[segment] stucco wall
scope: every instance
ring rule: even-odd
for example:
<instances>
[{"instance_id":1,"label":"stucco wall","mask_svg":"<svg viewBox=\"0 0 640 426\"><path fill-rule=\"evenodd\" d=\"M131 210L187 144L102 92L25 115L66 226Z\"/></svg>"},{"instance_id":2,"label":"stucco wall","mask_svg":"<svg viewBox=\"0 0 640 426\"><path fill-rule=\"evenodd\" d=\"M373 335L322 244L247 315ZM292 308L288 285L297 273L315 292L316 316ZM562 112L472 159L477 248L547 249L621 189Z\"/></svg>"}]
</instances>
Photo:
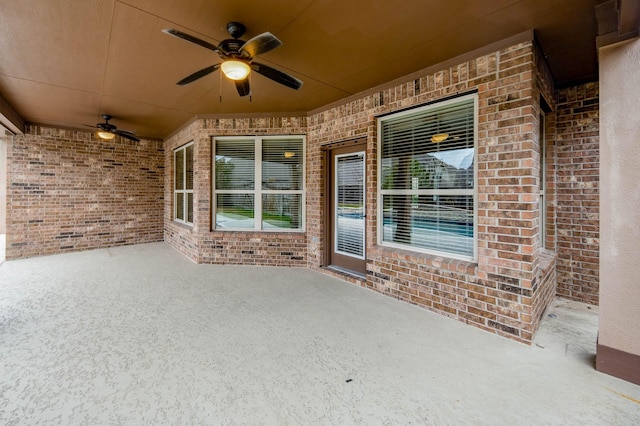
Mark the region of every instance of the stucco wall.
<instances>
[{"instance_id":1,"label":"stucco wall","mask_svg":"<svg viewBox=\"0 0 640 426\"><path fill-rule=\"evenodd\" d=\"M640 281L638 274L640 263L638 252L640 245L640 180L637 175L640 162L640 73L637 68L640 63L640 39L629 42L602 49L600 53L600 85L601 107L600 125L601 131L601 184L600 207L601 211L599 344L635 355L640 355L640 310L638 306L640 299Z\"/></svg>"}]
</instances>

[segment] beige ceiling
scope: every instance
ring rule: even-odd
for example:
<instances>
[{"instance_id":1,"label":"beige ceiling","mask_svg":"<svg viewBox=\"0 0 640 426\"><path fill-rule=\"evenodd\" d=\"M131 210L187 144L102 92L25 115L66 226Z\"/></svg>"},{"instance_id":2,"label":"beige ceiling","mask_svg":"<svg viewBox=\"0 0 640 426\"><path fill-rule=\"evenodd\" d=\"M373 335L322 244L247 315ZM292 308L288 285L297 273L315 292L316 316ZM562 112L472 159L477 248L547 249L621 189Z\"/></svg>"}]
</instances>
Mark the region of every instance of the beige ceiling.
<instances>
[{"instance_id":1,"label":"beige ceiling","mask_svg":"<svg viewBox=\"0 0 640 426\"><path fill-rule=\"evenodd\" d=\"M78 128L99 122L102 113L114 115L112 123L146 137L163 138L198 114L261 113L303 113L533 28L559 84L597 79L595 6L600 0L425 0L403 1L377 0L300 0L293 1L203 0L0 0L0 95L25 121ZM179 87L174 83L193 72L221 61L215 53L160 32L165 28L175 28L215 44L229 37L226 28L227 21L241 21L248 28L243 40L269 30L284 42L282 46L259 57L258 61L292 74L305 82L298 92L256 74L252 76L252 99L239 97L231 81L221 78L219 71L188 85Z\"/></svg>"}]
</instances>

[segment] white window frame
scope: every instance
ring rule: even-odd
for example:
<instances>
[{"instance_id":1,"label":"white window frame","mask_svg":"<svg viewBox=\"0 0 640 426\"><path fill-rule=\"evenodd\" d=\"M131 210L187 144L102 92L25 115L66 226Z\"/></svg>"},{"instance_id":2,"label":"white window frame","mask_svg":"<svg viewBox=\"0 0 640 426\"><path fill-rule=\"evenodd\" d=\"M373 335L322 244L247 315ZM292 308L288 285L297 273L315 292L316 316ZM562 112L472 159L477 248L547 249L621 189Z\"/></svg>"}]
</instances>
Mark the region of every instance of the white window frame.
<instances>
[{"instance_id":1,"label":"white window frame","mask_svg":"<svg viewBox=\"0 0 640 426\"><path fill-rule=\"evenodd\" d=\"M440 256L472 262L477 262L478 256L478 131L478 93L473 93L415 108L409 109L377 118L377 142L379 147L377 154L377 218L377 245ZM474 135L474 185L473 190L450 189L446 190L382 190L382 126L385 121L405 115L434 110L452 104L470 100L472 98L474 105L474 121L473 125ZM384 226L383 195L473 195L473 256L465 256L460 254L395 243L383 240Z\"/></svg>"},{"instance_id":2,"label":"white window frame","mask_svg":"<svg viewBox=\"0 0 640 426\"><path fill-rule=\"evenodd\" d=\"M304 135L272 135L268 136L212 136L212 229L223 232L227 231L240 232L275 232L302 233L306 231L306 139ZM262 189L262 150L263 140L294 140L302 142L302 188L299 190L268 190ZM254 189L250 190L216 190L215 174L216 152L216 141L250 140L254 139L255 153L254 157L255 165ZM299 194L301 201L301 221L300 228L293 229L283 228L269 228L263 229L262 224L262 195L271 194L286 194ZM254 228L216 228L217 194L235 194L252 194L254 198Z\"/></svg>"},{"instance_id":3,"label":"white window frame","mask_svg":"<svg viewBox=\"0 0 640 426\"><path fill-rule=\"evenodd\" d=\"M192 201L193 199L193 189L186 189L187 175L187 170L188 168L186 162L187 158L186 153L187 148L194 145L192 141L177 148L173 152L173 164L174 168L173 181L174 197L173 220L180 223L192 226L193 222L188 222L188 201L189 197L188 194L192 194ZM177 162L176 158L178 154L183 155L184 162L183 165L183 180L185 189L178 190L176 187L177 182L175 177L176 175L175 170ZM183 211L185 219L181 219L177 218L178 204L178 194L183 194ZM195 164L195 151L194 149L193 160ZM195 216L195 210L193 205L192 208L193 213ZM195 185L195 178L194 183Z\"/></svg>"}]
</instances>

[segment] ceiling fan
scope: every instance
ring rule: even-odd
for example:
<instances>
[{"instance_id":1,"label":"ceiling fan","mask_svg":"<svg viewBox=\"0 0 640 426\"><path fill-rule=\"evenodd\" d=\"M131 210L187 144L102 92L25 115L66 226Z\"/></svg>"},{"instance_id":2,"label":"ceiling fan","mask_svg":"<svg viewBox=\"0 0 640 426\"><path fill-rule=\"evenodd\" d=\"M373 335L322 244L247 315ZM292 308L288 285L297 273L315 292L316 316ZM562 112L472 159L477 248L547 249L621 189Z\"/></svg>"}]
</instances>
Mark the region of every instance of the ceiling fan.
<instances>
[{"instance_id":1,"label":"ceiling fan","mask_svg":"<svg viewBox=\"0 0 640 426\"><path fill-rule=\"evenodd\" d=\"M98 135L101 139L108 140L113 139L117 135L137 142L141 140L136 137L135 133L131 131L127 130L123 130L117 129L117 127L109 122L112 116L105 114L100 115L106 121L103 123L98 123L94 126L86 125L88 127L94 127L98 129Z\"/></svg>"},{"instance_id":2,"label":"ceiling fan","mask_svg":"<svg viewBox=\"0 0 640 426\"><path fill-rule=\"evenodd\" d=\"M238 92L240 96L246 96L251 93L249 79L250 72L254 71L278 83L296 90L303 85L302 81L288 74L276 69L254 61L254 57L279 47L282 43L279 39L269 32L265 32L254 37L247 41L240 40L246 29L244 25L238 22L229 22L226 28L232 38L221 41L217 46L193 36L175 29L162 29L164 33L190 42L216 52L223 61L199 70L179 81L177 85L185 85L197 80L221 68L226 77L234 81Z\"/></svg>"}]
</instances>

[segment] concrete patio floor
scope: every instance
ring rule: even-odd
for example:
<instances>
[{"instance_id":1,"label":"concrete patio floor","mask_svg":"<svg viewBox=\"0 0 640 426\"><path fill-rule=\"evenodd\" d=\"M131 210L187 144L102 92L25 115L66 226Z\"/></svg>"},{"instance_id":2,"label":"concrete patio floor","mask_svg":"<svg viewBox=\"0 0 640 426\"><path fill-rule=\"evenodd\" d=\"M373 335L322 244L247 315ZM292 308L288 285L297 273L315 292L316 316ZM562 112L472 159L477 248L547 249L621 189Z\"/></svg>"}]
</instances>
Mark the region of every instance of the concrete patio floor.
<instances>
[{"instance_id":1,"label":"concrete patio floor","mask_svg":"<svg viewBox=\"0 0 640 426\"><path fill-rule=\"evenodd\" d=\"M0 424L297 424L485 424L640 425L640 387L593 370L598 308L558 299L551 305L533 345L526 346L307 269L259 267L196 265L162 242L4 262L0 267Z\"/></svg>"}]
</instances>

